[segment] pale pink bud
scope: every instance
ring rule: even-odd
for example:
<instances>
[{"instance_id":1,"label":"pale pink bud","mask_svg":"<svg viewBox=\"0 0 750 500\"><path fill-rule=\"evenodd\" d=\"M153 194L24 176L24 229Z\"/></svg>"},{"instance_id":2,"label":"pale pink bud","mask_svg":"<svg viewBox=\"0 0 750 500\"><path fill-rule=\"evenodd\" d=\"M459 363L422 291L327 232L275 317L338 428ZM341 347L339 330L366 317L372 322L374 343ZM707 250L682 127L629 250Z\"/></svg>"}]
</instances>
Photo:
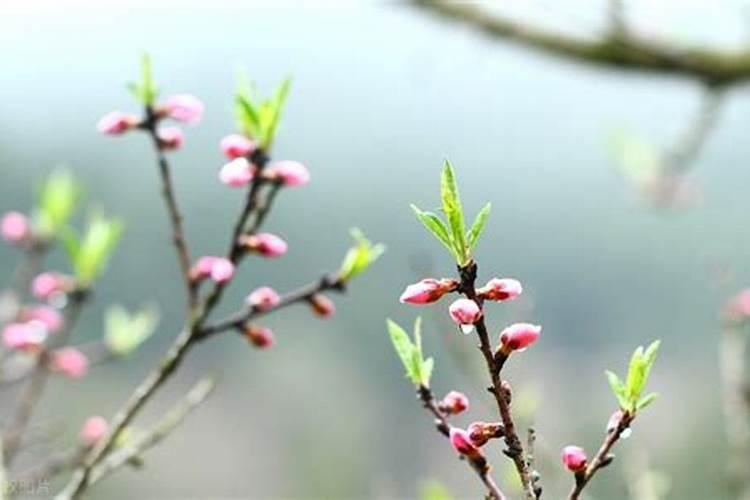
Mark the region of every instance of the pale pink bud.
<instances>
[{"instance_id":1,"label":"pale pink bud","mask_svg":"<svg viewBox=\"0 0 750 500\"><path fill-rule=\"evenodd\" d=\"M247 249L261 254L262 255L268 257L277 257L286 253L287 249L287 245L285 241L276 235L269 233L260 233L255 235L248 235L241 237L240 244Z\"/></svg>"},{"instance_id":2,"label":"pale pink bud","mask_svg":"<svg viewBox=\"0 0 750 500\"><path fill-rule=\"evenodd\" d=\"M193 125L198 123L202 118L205 106L202 101L192 95L184 94L169 97L160 107L160 112L173 119L182 122Z\"/></svg>"},{"instance_id":3,"label":"pale pink bud","mask_svg":"<svg viewBox=\"0 0 750 500\"><path fill-rule=\"evenodd\" d=\"M467 429L467 432L471 441L475 446L480 447L484 445L488 441L493 438L502 437L504 434L504 426L500 423L489 423L478 421L470 424Z\"/></svg>"},{"instance_id":4,"label":"pale pink bud","mask_svg":"<svg viewBox=\"0 0 750 500\"><path fill-rule=\"evenodd\" d=\"M3 342L8 348L13 349L33 350L41 346L47 336L47 330L42 324L35 322L28 322L26 323L11 323L6 325L3 330Z\"/></svg>"},{"instance_id":5,"label":"pale pink bud","mask_svg":"<svg viewBox=\"0 0 750 500\"><path fill-rule=\"evenodd\" d=\"M30 234L30 226L26 216L18 212L9 212L5 214L0 222L0 234L4 240L13 243L18 243L26 239Z\"/></svg>"},{"instance_id":6,"label":"pale pink bud","mask_svg":"<svg viewBox=\"0 0 750 500\"><path fill-rule=\"evenodd\" d=\"M520 282L514 279L507 278L501 279L497 278L493 278L483 287L477 290L477 294L483 299L493 301L502 301L515 299L517 297L522 293L522 286Z\"/></svg>"},{"instance_id":7,"label":"pale pink bud","mask_svg":"<svg viewBox=\"0 0 750 500\"><path fill-rule=\"evenodd\" d=\"M429 304L437 301L445 294L455 290L458 284L455 280L445 279L438 280L436 279L429 278L421 280L417 283L409 285L401 295L399 299L400 303L421 304Z\"/></svg>"},{"instance_id":8,"label":"pale pink bud","mask_svg":"<svg viewBox=\"0 0 750 500\"><path fill-rule=\"evenodd\" d=\"M287 160L285 161L278 161L273 163L266 168L263 173L266 178L282 183L287 186L298 186L303 185L309 182L310 176L309 172L306 166L299 162Z\"/></svg>"},{"instance_id":9,"label":"pale pink bud","mask_svg":"<svg viewBox=\"0 0 750 500\"><path fill-rule=\"evenodd\" d=\"M501 332L500 339L502 346L502 351L507 354L512 351L516 350L521 351L525 349L537 340L540 335L542 328L540 325L536 325L525 323L517 323L507 327Z\"/></svg>"},{"instance_id":10,"label":"pale pink bud","mask_svg":"<svg viewBox=\"0 0 750 500\"><path fill-rule=\"evenodd\" d=\"M41 300L48 300L53 296L64 292L68 289L69 280L67 277L59 273L53 272L45 272L36 276L32 282L31 289L32 294L37 298Z\"/></svg>"},{"instance_id":11,"label":"pale pink bud","mask_svg":"<svg viewBox=\"0 0 750 500\"><path fill-rule=\"evenodd\" d=\"M98 122L96 127L99 132L108 135L118 135L136 127L138 124L138 117L132 114L125 113L118 111L113 111L103 116Z\"/></svg>"},{"instance_id":12,"label":"pale pink bud","mask_svg":"<svg viewBox=\"0 0 750 500\"><path fill-rule=\"evenodd\" d=\"M469 400L463 393L456 391L451 391L447 393L439 404L439 408L445 413L453 415L457 415L465 411L469 408Z\"/></svg>"},{"instance_id":13,"label":"pale pink bud","mask_svg":"<svg viewBox=\"0 0 750 500\"><path fill-rule=\"evenodd\" d=\"M209 256L204 256L199 258L191 270L191 277L195 280L201 280L209 277L217 283L224 283L228 281L233 277L235 269L234 265L230 260L223 257Z\"/></svg>"},{"instance_id":14,"label":"pale pink bud","mask_svg":"<svg viewBox=\"0 0 750 500\"><path fill-rule=\"evenodd\" d=\"M273 289L267 286L258 288L251 293L247 298L246 301L249 306L262 311L270 309L278 305L281 299L277 292Z\"/></svg>"},{"instance_id":15,"label":"pale pink bud","mask_svg":"<svg viewBox=\"0 0 750 500\"><path fill-rule=\"evenodd\" d=\"M89 363L87 357L80 351L73 347L65 347L60 349L52 354L52 363L51 368L70 378L80 378L86 375Z\"/></svg>"},{"instance_id":16,"label":"pale pink bud","mask_svg":"<svg viewBox=\"0 0 750 500\"><path fill-rule=\"evenodd\" d=\"M738 321L744 321L750 319L750 288L741 291L730 300L727 307L727 315L731 320Z\"/></svg>"},{"instance_id":17,"label":"pale pink bud","mask_svg":"<svg viewBox=\"0 0 750 500\"><path fill-rule=\"evenodd\" d=\"M562 451L562 461L566 468L573 472L579 472L585 469L587 462L586 452L580 447L570 445L572 446L566 446Z\"/></svg>"},{"instance_id":18,"label":"pale pink bud","mask_svg":"<svg viewBox=\"0 0 750 500\"><path fill-rule=\"evenodd\" d=\"M465 298L454 301L449 308L449 314L454 321L461 326L464 333L469 333L473 327L473 324L481 318L482 314L481 310L475 301Z\"/></svg>"},{"instance_id":19,"label":"pale pink bud","mask_svg":"<svg viewBox=\"0 0 750 500\"><path fill-rule=\"evenodd\" d=\"M222 167L219 173L219 180L226 185L233 187L243 187L249 184L252 180L254 176L254 168L250 162L244 157L240 157L233 160Z\"/></svg>"},{"instance_id":20,"label":"pale pink bud","mask_svg":"<svg viewBox=\"0 0 750 500\"><path fill-rule=\"evenodd\" d=\"M451 427L449 433L450 442L453 447L459 454L467 456L471 458L477 458L481 456L479 449L473 444L467 431L459 428Z\"/></svg>"},{"instance_id":21,"label":"pale pink bud","mask_svg":"<svg viewBox=\"0 0 750 500\"><path fill-rule=\"evenodd\" d=\"M178 127L162 127L157 130L157 136L161 149L166 150L175 150L181 147L184 142L184 135L182 130Z\"/></svg>"},{"instance_id":22,"label":"pale pink bud","mask_svg":"<svg viewBox=\"0 0 750 500\"><path fill-rule=\"evenodd\" d=\"M64 322L63 315L55 308L43 305L26 308L21 312L21 318L25 321L37 321L44 325L49 333L54 333L58 331L62 328Z\"/></svg>"},{"instance_id":23,"label":"pale pink bud","mask_svg":"<svg viewBox=\"0 0 750 500\"><path fill-rule=\"evenodd\" d=\"M235 269L234 264L229 259L223 258L217 258L214 262L211 269L210 274L212 280L217 283L226 283L233 277Z\"/></svg>"},{"instance_id":24,"label":"pale pink bud","mask_svg":"<svg viewBox=\"0 0 750 500\"><path fill-rule=\"evenodd\" d=\"M269 328L260 326L251 325L245 329L245 336L254 346L263 349L272 347L275 343L275 339L273 333Z\"/></svg>"},{"instance_id":25,"label":"pale pink bud","mask_svg":"<svg viewBox=\"0 0 750 500\"><path fill-rule=\"evenodd\" d=\"M335 313L335 304L327 297L321 294L315 294L310 297L309 302L312 309L314 313L320 317L324 318L328 318L332 317Z\"/></svg>"},{"instance_id":26,"label":"pale pink bud","mask_svg":"<svg viewBox=\"0 0 750 500\"><path fill-rule=\"evenodd\" d=\"M223 154L230 159L234 159L247 156L255 151L257 147L256 143L250 139L239 134L232 134L223 138L220 143L220 148Z\"/></svg>"},{"instance_id":27,"label":"pale pink bud","mask_svg":"<svg viewBox=\"0 0 750 500\"><path fill-rule=\"evenodd\" d=\"M107 434L109 427L107 420L100 416L92 416L86 420L81 430L80 437L84 444L89 447L93 446L103 438Z\"/></svg>"}]
</instances>

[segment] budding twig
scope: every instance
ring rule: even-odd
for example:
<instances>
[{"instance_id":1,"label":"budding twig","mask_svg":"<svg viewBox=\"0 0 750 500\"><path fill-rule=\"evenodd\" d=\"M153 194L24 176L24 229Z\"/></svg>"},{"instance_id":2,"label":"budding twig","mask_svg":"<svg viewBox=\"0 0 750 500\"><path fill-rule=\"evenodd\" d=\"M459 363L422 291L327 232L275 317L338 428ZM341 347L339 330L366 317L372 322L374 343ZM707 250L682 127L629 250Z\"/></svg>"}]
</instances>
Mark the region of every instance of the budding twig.
<instances>
[{"instance_id":1,"label":"budding twig","mask_svg":"<svg viewBox=\"0 0 750 500\"><path fill-rule=\"evenodd\" d=\"M420 385L417 389L418 396L423 405L435 418L435 425L437 430L447 438L450 436L450 426L445 415L440 409L430 389L424 385ZM494 481L490 475L490 467L487 463L485 458L480 455L476 457L465 457L488 490L489 498L496 500L506 500L506 498Z\"/></svg>"},{"instance_id":2,"label":"budding twig","mask_svg":"<svg viewBox=\"0 0 750 500\"><path fill-rule=\"evenodd\" d=\"M615 457L609 452L622 435L630 426L635 416L628 412L623 411L617 421L617 425L609 429L605 438L597 453L585 469L575 475L575 483L571 491L568 496L568 500L577 500L585 487L596 473L602 468L608 466Z\"/></svg>"},{"instance_id":3,"label":"budding twig","mask_svg":"<svg viewBox=\"0 0 750 500\"><path fill-rule=\"evenodd\" d=\"M505 435L504 439L507 447L505 453L514 463L520 479L527 500L536 500L536 496L530 475L528 465L520 439L516 431L510 408L510 404L505 394L500 374L502 363L496 363L484 318L480 317L478 321L474 323L480 343L479 348L485 360L492 385L490 390L496 401L501 419L505 429ZM469 299L481 304L481 300L476 294L476 279L478 267L473 261L467 265L458 269L461 280L459 291Z\"/></svg>"},{"instance_id":4,"label":"budding twig","mask_svg":"<svg viewBox=\"0 0 750 500\"><path fill-rule=\"evenodd\" d=\"M36 358L31 379L19 398L18 404L2 437L4 444L4 454L3 458L5 465L10 464L18 451L22 436L30 420L34 410L43 393L50 373L47 367L49 345L45 346ZM88 295L88 291L78 290L69 294L70 302L65 311L66 316L63 328L54 339L54 344L58 346L65 345L73 329Z\"/></svg>"}]
</instances>

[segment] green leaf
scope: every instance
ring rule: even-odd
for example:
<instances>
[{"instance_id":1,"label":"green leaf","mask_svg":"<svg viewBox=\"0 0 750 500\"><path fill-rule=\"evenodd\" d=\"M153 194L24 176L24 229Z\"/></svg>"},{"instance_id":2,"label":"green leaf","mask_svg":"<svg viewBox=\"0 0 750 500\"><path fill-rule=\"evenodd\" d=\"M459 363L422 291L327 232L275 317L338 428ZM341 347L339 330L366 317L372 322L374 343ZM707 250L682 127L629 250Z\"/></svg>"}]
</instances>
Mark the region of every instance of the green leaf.
<instances>
[{"instance_id":1,"label":"green leaf","mask_svg":"<svg viewBox=\"0 0 750 500\"><path fill-rule=\"evenodd\" d=\"M640 410L643 409L649 405L658 398L658 393L651 393L641 398L636 405L636 410Z\"/></svg>"},{"instance_id":2,"label":"green leaf","mask_svg":"<svg viewBox=\"0 0 750 500\"><path fill-rule=\"evenodd\" d=\"M127 84L127 88L136 99L144 106L149 107L153 105L159 93L158 89L153 78L152 65L150 55L144 52L141 61L141 69L140 82L131 82Z\"/></svg>"},{"instance_id":3,"label":"green leaf","mask_svg":"<svg viewBox=\"0 0 750 500\"><path fill-rule=\"evenodd\" d=\"M466 231L462 206L460 200L454 172L452 166L448 160L446 160L441 178L441 198L445 215L452 234L452 240L459 265L464 265L469 262L470 257L465 235Z\"/></svg>"},{"instance_id":4,"label":"green leaf","mask_svg":"<svg viewBox=\"0 0 750 500\"><path fill-rule=\"evenodd\" d=\"M425 387L429 387L430 380L434 367L434 358L431 357L423 361L421 368L421 382Z\"/></svg>"},{"instance_id":5,"label":"green leaf","mask_svg":"<svg viewBox=\"0 0 750 500\"><path fill-rule=\"evenodd\" d=\"M436 214L429 212L424 212L414 205L412 203L411 207L417 217L422 223L426 229L432 233L451 253L454 257L458 258L452 240L447 228L443 222Z\"/></svg>"},{"instance_id":6,"label":"green leaf","mask_svg":"<svg viewBox=\"0 0 750 500\"><path fill-rule=\"evenodd\" d=\"M440 483L435 481L431 481L425 484L421 489L419 496L419 500L453 500L453 497L446 487Z\"/></svg>"},{"instance_id":7,"label":"green leaf","mask_svg":"<svg viewBox=\"0 0 750 500\"><path fill-rule=\"evenodd\" d=\"M605 373L612 391L615 396L616 397L621 408L626 409L630 406L630 401L628 397L626 387L616 374L614 372L607 370Z\"/></svg>"},{"instance_id":8,"label":"green leaf","mask_svg":"<svg viewBox=\"0 0 750 500\"><path fill-rule=\"evenodd\" d=\"M482 232L485 226L491 210L491 203L487 203L476 216L468 235L468 244L469 250L473 249L476 246L478 239Z\"/></svg>"},{"instance_id":9,"label":"green leaf","mask_svg":"<svg viewBox=\"0 0 750 500\"><path fill-rule=\"evenodd\" d=\"M154 333L159 322L159 312L158 307L152 304L146 306L131 314L123 307L119 305L111 306L105 313L105 327L104 342L111 353L117 356L124 356L129 354L142 344Z\"/></svg>"},{"instance_id":10,"label":"green leaf","mask_svg":"<svg viewBox=\"0 0 750 500\"><path fill-rule=\"evenodd\" d=\"M636 402L640 396L643 386L645 382L644 378L645 374L645 360L642 346L640 346L634 351L629 364L626 385L629 399L632 405Z\"/></svg>"},{"instance_id":11,"label":"green leaf","mask_svg":"<svg viewBox=\"0 0 750 500\"><path fill-rule=\"evenodd\" d=\"M108 219L98 212L94 212L91 217L85 233L80 239L72 231L65 238L67 251L77 278L82 285L86 286L96 279L103 270L122 233L123 225L119 219Z\"/></svg>"},{"instance_id":12,"label":"green leaf","mask_svg":"<svg viewBox=\"0 0 750 500\"><path fill-rule=\"evenodd\" d=\"M247 136L258 141L261 148L268 151L271 147L276 136L285 103L291 87L291 79L284 80L269 98L260 98L256 92L254 84L250 82L245 73L241 73L237 90L235 96L235 112L240 130Z\"/></svg>"},{"instance_id":13,"label":"green leaf","mask_svg":"<svg viewBox=\"0 0 750 500\"><path fill-rule=\"evenodd\" d=\"M644 372L644 386L647 381L656 358L661 341L660 340L656 340L649 345L644 354L644 363L645 367Z\"/></svg>"},{"instance_id":14,"label":"green leaf","mask_svg":"<svg viewBox=\"0 0 750 500\"><path fill-rule=\"evenodd\" d=\"M267 150L271 148L276 135L283 109L291 87L291 79L287 78L278 86L271 100L271 109L272 111L268 123L262 147Z\"/></svg>"},{"instance_id":15,"label":"green leaf","mask_svg":"<svg viewBox=\"0 0 750 500\"><path fill-rule=\"evenodd\" d=\"M412 361L415 348L406 332L396 323L389 319L387 319L387 326L392 343L406 371L407 376L415 385L419 385L419 378L417 373L415 373Z\"/></svg>"},{"instance_id":16,"label":"green leaf","mask_svg":"<svg viewBox=\"0 0 750 500\"><path fill-rule=\"evenodd\" d=\"M40 232L48 237L57 236L58 232L66 225L74 212L82 192L82 188L72 173L67 168L60 168L55 170L44 180L39 189L38 204L35 213L35 224Z\"/></svg>"},{"instance_id":17,"label":"green leaf","mask_svg":"<svg viewBox=\"0 0 750 500\"><path fill-rule=\"evenodd\" d=\"M386 249L385 245L381 244L373 245L358 228L352 228L350 233L356 245L349 249L345 256L339 271L339 278L345 282L367 270L384 253Z\"/></svg>"}]
</instances>

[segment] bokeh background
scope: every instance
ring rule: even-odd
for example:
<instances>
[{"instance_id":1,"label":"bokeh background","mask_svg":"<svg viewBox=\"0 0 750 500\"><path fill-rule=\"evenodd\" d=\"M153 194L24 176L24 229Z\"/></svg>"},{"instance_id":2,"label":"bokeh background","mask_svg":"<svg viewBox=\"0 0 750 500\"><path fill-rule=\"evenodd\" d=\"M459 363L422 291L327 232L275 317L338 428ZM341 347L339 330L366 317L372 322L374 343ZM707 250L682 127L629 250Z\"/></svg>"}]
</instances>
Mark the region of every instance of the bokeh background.
<instances>
[{"instance_id":1,"label":"bokeh background","mask_svg":"<svg viewBox=\"0 0 750 500\"><path fill-rule=\"evenodd\" d=\"M436 357L435 390L463 389L472 399L472 409L460 422L493 418L492 400L481 389L481 359L469 338L458 335L447 321L446 304L420 309L397 303L402 287L426 275L452 274L451 260L413 217L408 203L436 209L440 167L446 156L455 163L465 204L471 214L491 200L494 210L477 251L481 277L508 276L522 280L527 292L521 301L489 308L493 332L515 319L543 323L542 342L509 364L507 373L539 434L539 459L548 498L559 498L568 486L558 464L558 449L572 442L594 449L615 403L602 373L607 367L622 372L633 347L659 337L664 341L651 386L662 398L637 420L633 436L617 448L618 463L601 474L590 489L597 499L629 498L625 480L645 465L671 478L670 499L724 499L724 449L716 347L721 303L748 280L749 101L741 87L733 90L689 179L700 188L702 201L688 210L653 210L617 173L606 142L611 130L627 126L657 144L668 144L694 117L701 89L691 80L602 70L537 54L438 18L408 4L391 2L310 3L218 1L26 1L0 5L0 212L31 207L34 183L54 167L66 163L88 184L88 200L127 220L127 232L75 335L80 342L101 336L103 310L110 304L158 303L163 315L160 330L132 360L95 369L86 380L53 382L38 416L64 425L58 445L72 441L86 415L113 413L180 329L184 302L149 143L137 134L115 139L98 136L93 125L106 110L137 108L123 85L137 76L140 53L150 51L163 93L191 92L204 99L208 111L202 125L187 130L186 146L170 158L195 255L221 252L242 196L217 182L220 137L234 130L230 100L238 67L244 67L266 92L287 75L294 81L274 156L306 162L313 174L310 186L283 192L266 227L288 239L291 251L281 260L248 262L228 294L222 311L235 309L248 291L264 283L286 291L338 265L348 244L348 229L354 225L388 246L388 253L341 298L334 320L317 320L301 305L267 319L279 339L273 351L258 352L230 333L195 350L184 368L138 421L146 426L204 373L221 372L223 380L214 396L162 445L148 453L143 470L124 470L92 490L91 498L414 498L425 483L436 479L457 497L477 498L481 485L434 430L415 398L384 331L386 316L408 324L420 313L426 321L425 350ZM678 40L733 48L748 39L747 1L631 1L628 8L634 26ZM605 17L601 1L507 2L505 13L579 33L600 31ZM0 247L0 276L10 277L18 256L12 248ZM490 456L504 478L503 459L497 446ZM65 258L57 251L48 266L65 268Z\"/></svg>"}]
</instances>

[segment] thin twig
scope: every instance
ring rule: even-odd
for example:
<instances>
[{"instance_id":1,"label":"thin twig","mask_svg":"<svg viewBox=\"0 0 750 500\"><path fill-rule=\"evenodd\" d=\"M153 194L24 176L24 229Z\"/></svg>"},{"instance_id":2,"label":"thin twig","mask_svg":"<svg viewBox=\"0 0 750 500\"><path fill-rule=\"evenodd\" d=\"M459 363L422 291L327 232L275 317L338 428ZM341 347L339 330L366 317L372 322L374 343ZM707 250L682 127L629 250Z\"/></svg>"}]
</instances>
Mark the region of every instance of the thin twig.
<instances>
[{"instance_id":1,"label":"thin twig","mask_svg":"<svg viewBox=\"0 0 750 500\"><path fill-rule=\"evenodd\" d=\"M30 420L34 410L43 393L50 374L48 367L50 342L40 353L36 360L32 377L20 396L15 410L10 418L10 422L3 435L4 447L4 461L6 465L10 464L19 450L19 445L24 432ZM60 346L65 345L70 336L89 292L81 289L69 294L69 304L66 308L64 326L54 339L54 346Z\"/></svg>"},{"instance_id":2,"label":"thin twig","mask_svg":"<svg viewBox=\"0 0 750 500\"><path fill-rule=\"evenodd\" d=\"M217 382L210 377L201 380L166 414L162 417L155 427L135 443L118 450L111 454L93 469L88 484L90 486L121 467L127 464L147 450L157 445L177 428L191 412L204 402L215 388Z\"/></svg>"},{"instance_id":3,"label":"thin twig","mask_svg":"<svg viewBox=\"0 0 750 500\"><path fill-rule=\"evenodd\" d=\"M196 341L203 340L215 334L234 328L240 328L247 322L260 316L271 313L293 304L306 301L316 294L327 290L341 292L345 290L345 285L336 274L327 274L320 279L311 283L301 287L282 296L278 304L270 308L264 309L251 308L237 312L223 319L212 325L209 325L201 329L196 335Z\"/></svg>"},{"instance_id":4,"label":"thin twig","mask_svg":"<svg viewBox=\"0 0 750 500\"><path fill-rule=\"evenodd\" d=\"M435 423L436 429L448 439L450 435L450 426L444 413L440 410L432 392L428 387L421 385L417 388L417 394L424 407L435 417ZM489 498L496 500L506 500L505 496L494 481L490 475L490 467L483 455L476 458L466 457L467 460L472 468L477 474L487 489L489 494Z\"/></svg>"},{"instance_id":5,"label":"thin twig","mask_svg":"<svg viewBox=\"0 0 750 500\"><path fill-rule=\"evenodd\" d=\"M610 454L610 450L621 437L624 431L629 428L635 416L627 412L623 412L620 417L616 427L609 429L602 444L594 457L589 463L586 468L582 473L576 474L576 480L567 500L577 500L585 487L596 473L601 469L609 465L612 461L614 456Z\"/></svg>"},{"instance_id":6,"label":"thin twig","mask_svg":"<svg viewBox=\"0 0 750 500\"><path fill-rule=\"evenodd\" d=\"M198 297L196 288L190 275L191 258L182 222L182 216L179 209L172 181L170 167L157 133L157 120L153 109L149 106L146 110L147 118L142 126L151 138L157 159L162 185L162 192L167 208L173 233L173 242L177 252L180 268L184 283L188 306L192 309L196 306Z\"/></svg>"},{"instance_id":7,"label":"thin twig","mask_svg":"<svg viewBox=\"0 0 750 500\"><path fill-rule=\"evenodd\" d=\"M510 404L500 376L503 363L496 363L493 353L488 331L483 316L474 324L480 343L479 348L483 355L492 384L489 389L495 399L501 419L505 429L505 434L504 438L507 448L504 452L514 463L522 484L523 490L527 500L536 500L536 497L522 443L516 431L510 408ZM461 281L458 291L481 306L481 300L476 294L477 264L472 261L467 265L458 269Z\"/></svg>"}]
</instances>

